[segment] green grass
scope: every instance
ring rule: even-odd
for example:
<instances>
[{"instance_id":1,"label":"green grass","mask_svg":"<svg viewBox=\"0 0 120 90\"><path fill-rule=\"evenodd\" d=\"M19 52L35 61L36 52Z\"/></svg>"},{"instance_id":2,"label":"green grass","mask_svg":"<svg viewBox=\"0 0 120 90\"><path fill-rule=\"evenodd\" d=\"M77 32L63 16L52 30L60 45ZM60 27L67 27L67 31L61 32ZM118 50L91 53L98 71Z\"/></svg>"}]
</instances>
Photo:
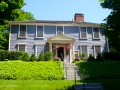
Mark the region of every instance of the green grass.
<instances>
[{"instance_id":1,"label":"green grass","mask_svg":"<svg viewBox=\"0 0 120 90\"><path fill-rule=\"evenodd\" d=\"M52 80L54 81L46 80L0 80L0 90L72 90L72 86L74 85L74 81L72 80ZM101 83L104 88L104 90L120 90L120 84L119 86L120 82L120 79L100 79L98 80L86 80L83 82L87 83L91 83L95 82L97 83ZM77 84L81 83L79 82L81 81L77 81Z\"/></svg>"},{"instance_id":2,"label":"green grass","mask_svg":"<svg viewBox=\"0 0 120 90\"><path fill-rule=\"evenodd\" d=\"M0 80L0 90L72 90L72 86L74 83L74 81L60 80L51 81L45 80Z\"/></svg>"}]
</instances>

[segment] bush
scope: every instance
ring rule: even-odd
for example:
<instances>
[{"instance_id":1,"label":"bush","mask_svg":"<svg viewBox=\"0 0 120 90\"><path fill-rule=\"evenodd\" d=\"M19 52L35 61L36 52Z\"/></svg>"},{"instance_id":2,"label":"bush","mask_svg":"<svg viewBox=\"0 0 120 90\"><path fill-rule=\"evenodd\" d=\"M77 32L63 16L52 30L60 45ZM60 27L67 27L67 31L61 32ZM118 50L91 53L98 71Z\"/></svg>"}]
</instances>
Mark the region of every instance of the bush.
<instances>
[{"instance_id":1,"label":"bush","mask_svg":"<svg viewBox=\"0 0 120 90\"><path fill-rule=\"evenodd\" d=\"M0 51L0 61L13 60L22 60L27 61L29 58L29 54L26 52L12 51Z\"/></svg>"},{"instance_id":2,"label":"bush","mask_svg":"<svg viewBox=\"0 0 120 90\"><path fill-rule=\"evenodd\" d=\"M106 61L102 62L78 62L77 65L79 67L81 74L81 76L85 79L120 79L120 61L115 61L117 62L111 61Z\"/></svg>"},{"instance_id":3,"label":"bush","mask_svg":"<svg viewBox=\"0 0 120 90\"><path fill-rule=\"evenodd\" d=\"M88 58L88 61L95 61L95 59L93 55L91 53Z\"/></svg>"},{"instance_id":4,"label":"bush","mask_svg":"<svg viewBox=\"0 0 120 90\"><path fill-rule=\"evenodd\" d=\"M43 61L37 62L32 62L16 61L7 61L5 62L0 62L0 79L11 80L9 79L14 80L60 80L62 79L64 74L63 73L63 69L60 61L55 62L53 61L41 62Z\"/></svg>"},{"instance_id":5,"label":"bush","mask_svg":"<svg viewBox=\"0 0 120 90\"><path fill-rule=\"evenodd\" d=\"M98 53L96 59L96 61L104 61L104 59L101 53Z\"/></svg>"},{"instance_id":6,"label":"bush","mask_svg":"<svg viewBox=\"0 0 120 90\"><path fill-rule=\"evenodd\" d=\"M35 54L33 53L30 58L29 61L37 61L37 58Z\"/></svg>"},{"instance_id":7,"label":"bush","mask_svg":"<svg viewBox=\"0 0 120 90\"><path fill-rule=\"evenodd\" d=\"M80 59L85 60L89 59L88 58L87 55L88 54L84 52L79 54L80 55Z\"/></svg>"},{"instance_id":8,"label":"bush","mask_svg":"<svg viewBox=\"0 0 120 90\"><path fill-rule=\"evenodd\" d=\"M46 52L45 55L45 61L52 60L54 60L54 53L52 52Z\"/></svg>"},{"instance_id":9,"label":"bush","mask_svg":"<svg viewBox=\"0 0 120 90\"><path fill-rule=\"evenodd\" d=\"M39 55L38 59L36 60L39 61L44 61L44 53L42 51Z\"/></svg>"}]
</instances>

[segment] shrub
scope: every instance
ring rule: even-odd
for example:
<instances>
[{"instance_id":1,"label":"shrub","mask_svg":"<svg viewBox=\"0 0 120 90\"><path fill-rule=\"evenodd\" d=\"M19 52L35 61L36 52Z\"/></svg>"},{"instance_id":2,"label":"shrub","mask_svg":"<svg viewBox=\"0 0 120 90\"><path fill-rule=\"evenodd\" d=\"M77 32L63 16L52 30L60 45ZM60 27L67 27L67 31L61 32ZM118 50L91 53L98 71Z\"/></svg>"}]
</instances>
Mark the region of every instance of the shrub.
<instances>
[{"instance_id":1,"label":"shrub","mask_svg":"<svg viewBox=\"0 0 120 90\"><path fill-rule=\"evenodd\" d=\"M34 53L33 53L30 58L29 61L37 61L37 58Z\"/></svg>"},{"instance_id":2,"label":"shrub","mask_svg":"<svg viewBox=\"0 0 120 90\"><path fill-rule=\"evenodd\" d=\"M88 56L87 58L87 53L84 52L79 54L81 59L83 60L87 60Z\"/></svg>"},{"instance_id":3,"label":"shrub","mask_svg":"<svg viewBox=\"0 0 120 90\"><path fill-rule=\"evenodd\" d=\"M43 61L39 62L32 62L16 61L9 61L4 62L0 62L0 79L10 80L8 79L15 80L61 80L63 77L63 69L60 61L56 62L52 61L42 62Z\"/></svg>"},{"instance_id":4,"label":"shrub","mask_svg":"<svg viewBox=\"0 0 120 90\"><path fill-rule=\"evenodd\" d=\"M95 59L93 55L91 53L88 58L88 61L95 61Z\"/></svg>"},{"instance_id":5,"label":"shrub","mask_svg":"<svg viewBox=\"0 0 120 90\"><path fill-rule=\"evenodd\" d=\"M27 61L29 58L29 54L26 52L12 51L0 51L0 61L13 60L22 60Z\"/></svg>"},{"instance_id":6,"label":"shrub","mask_svg":"<svg viewBox=\"0 0 120 90\"><path fill-rule=\"evenodd\" d=\"M117 62L111 61L106 61L102 62L77 62L77 66L79 67L81 74L81 76L85 79L120 79L120 61L115 61Z\"/></svg>"},{"instance_id":7,"label":"shrub","mask_svg":"<svg viewBox=\"0 0 120 90\"><path fill-rule=\"evenodd\" d=\"M44 54L45 53L41 52L37 60L38 61L44 61Z\"/></svg>"},{"instance_id":8,"label":"shrub","mask_svg":"<svg viewBox=\"0 0 120 90\"><path fill-rule=\"evenodd\" d=\"M45 61L52 60L54 59L54 53L52 52L46 52L45 55Z\"/></svg>"},{"instance_id":9,"label":"shrub","mask_svg":"<svg viewBox=\"0 0 120 90\"><path fill-rule=\"evenodd\" d=\"M104 61L103 57L101 53L97 53L96 61Z\"/></svg>"}]
</instances>

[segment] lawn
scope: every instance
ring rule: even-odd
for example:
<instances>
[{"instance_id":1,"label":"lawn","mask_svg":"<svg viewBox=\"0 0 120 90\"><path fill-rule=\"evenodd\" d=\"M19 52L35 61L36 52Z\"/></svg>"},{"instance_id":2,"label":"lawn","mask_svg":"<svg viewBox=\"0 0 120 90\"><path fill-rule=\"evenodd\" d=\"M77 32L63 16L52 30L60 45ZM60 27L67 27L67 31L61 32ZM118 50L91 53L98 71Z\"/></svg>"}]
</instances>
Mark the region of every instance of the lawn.
<instances>
[{"instance_id":1,"label":"lawn","mask_svg":"<svg viewBox=\"0 0 120 90\"><path fill-rule=\"evenodd\" d=\"M0 90L72 90L72 86L74 85L74 81L70 80L51 80L53 81L47 80L0 80ZM85 80L85 83L92 83L94 82L101 83L104 88L104 90L120 90L120 84L119 86L120 82L120 79L100 79L98 80ZM77 81L77 84L81 83L79 82L81 81Z\"/></svg>"},{"instance_id":2,"label":"lawn","mask_svg":"<svg viewBox=\"0 0 120 90\"><path fill-rule=\"evenodd\" d=\"M51 81L47 80L0 80L0 90L72 90L72 86L74 83L74 81L70 81L69 79L69 81L65 80L55 80Z\"/></svg>"}]
</instances>

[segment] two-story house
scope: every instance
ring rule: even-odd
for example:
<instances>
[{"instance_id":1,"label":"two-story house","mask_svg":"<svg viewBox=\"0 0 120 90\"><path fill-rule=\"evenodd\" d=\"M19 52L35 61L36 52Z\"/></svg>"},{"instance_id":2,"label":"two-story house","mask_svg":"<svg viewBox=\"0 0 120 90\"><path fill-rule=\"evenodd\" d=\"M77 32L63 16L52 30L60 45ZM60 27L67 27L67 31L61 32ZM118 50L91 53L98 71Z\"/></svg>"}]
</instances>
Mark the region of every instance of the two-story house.
<instances>
[{"instance_id":1,"label":"two-story house","mask_svg":"<svg viewBox=\"0 0 120 90\"><path fill-rule=\"evenodd\" d=\"M96 54L99 52L106 52L110 49L108 49L108 44L107 40L103 34L104 28L101 27L100 24L92 23L88 22L84 22L84 15L79 13L78 13L74 15L74 21L44 21L40 20L30 21L17 21L9 22L10 26L9 46L9 50L14 51L23 51L27 52L31 55L33 53L35 53L37 57L41 52L48 52L46 51L55 52L55 53L56 56L61 58L62 60L62 57L65 62L72 62L73 59L74 61L75 55L76 54L77 54L85 52L87 55L92 54L96 57Z\"/></svg>"}]
</instances>

